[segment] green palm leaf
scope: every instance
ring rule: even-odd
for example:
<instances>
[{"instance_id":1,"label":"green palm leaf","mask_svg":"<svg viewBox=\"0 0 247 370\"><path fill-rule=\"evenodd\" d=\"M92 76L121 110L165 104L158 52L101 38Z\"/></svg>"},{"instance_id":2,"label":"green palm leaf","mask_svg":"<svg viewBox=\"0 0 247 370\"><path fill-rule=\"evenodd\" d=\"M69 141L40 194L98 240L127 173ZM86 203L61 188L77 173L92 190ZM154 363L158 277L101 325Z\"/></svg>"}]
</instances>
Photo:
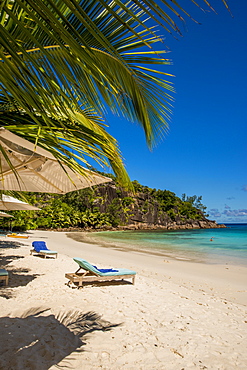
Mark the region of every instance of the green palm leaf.
<instances>
[{"instance_id":1,"label":"green palm leaf","mask_svg":"<svg viewBox=\"0 0 247 370\"><path fill-rule=\"evenodd\" d=\"M78 160L87 163L88 158L92 158L104 165L109 164L121 181L127 183L128 179L116 141L107 133L102 120L108 107L115 113L123 115L129 119L140 123L144 129L149 147L167 131L171 107L173 89L169 74L157 70L149 65L167 65L171 62L162 56L165 50L157 51L153 49L154 45L162 40L154 26L159 25L169 32L180 32L173 18L178 17L182 20L181 13L188 15L176 1L161 0L158 4L152 0L121 0L3 0L0 5L0 106L0 124L5 126L10 130L48 149L62 162L67 164L76 171L80 171ZM207 0L202 1L208 5Z\"/></svg>"}]
</instances>

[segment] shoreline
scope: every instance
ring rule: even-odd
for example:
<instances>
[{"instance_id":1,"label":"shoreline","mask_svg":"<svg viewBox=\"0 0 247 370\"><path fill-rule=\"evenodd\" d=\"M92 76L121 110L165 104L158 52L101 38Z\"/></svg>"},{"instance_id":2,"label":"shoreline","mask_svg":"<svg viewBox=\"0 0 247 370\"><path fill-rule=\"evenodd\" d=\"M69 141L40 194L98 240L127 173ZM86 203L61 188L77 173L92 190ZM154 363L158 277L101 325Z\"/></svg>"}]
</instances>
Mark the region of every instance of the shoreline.
<instances>
[{"instance_id":1,"label":"shoreline","mask_svg":"<svg viewBox=\"0 0 247 370\"><path fill-rule=\"evenodd\" d=\"M28 231L29 239L1 238L0 249L2 265L10 272L10 282L8 287L1 287L0 305L1 309L0 326L1 333L0 344L4 351L0 357L0 368L19 369L30 368L44 370L48 369L55 370L57 365L62 366L70 364L71 368L78 370L106 369L125 370L135 369L146 370L203 369L201 368L227 370L247 367L246 341L247 269L242 266L227 265L217 266L168 259L158 256L103 247L99 245L76 241L67 236L68 232L38 231ZM73 261L73 257L81 257L101 268L128 268L137 272L135 285L124 283L89 284L82 289L68 288L65 273L77 271L78 265ZM58 259L50 258L44 259L30 254L31 243L35 240L45 240L48 248L58 252ZM70 322L75 322L77 317L82 317L79 326L75 328Z\"/></svg>"},{"instance_id":2,"label":"shoreline","mask_svg":"<svg viewBox=\"0 0 247 370\"><path fill-rule=\"evenodd\" d=\"M135 241L130 240L126 237L127 242L125 242L121 239L114 239L107 238L107 233L117 232L119 231L103 231L93 232L83 231L85 232L77 231L72 231L67 233L68 236L74 240L79 242L100 245L105 248L110 248L122 251L136 252L150 255L154 255L173 260L193 262L202 264L215 265L227 265L225 264L247 267L247 259L239 257L235 255L230 255L210 254L210 252L205 252L200 250L186 249L186 245L183 249L178 248L176 251L176 246L168 243L163 245L162 248L151 247L135 244ZM123 230L119 233L136 233L132 230ZM100 233L105 234L101 237ZM184 232L184 230L180 230L178 231ZM191 232L191 230L187 230L185 231ZM139 232L144 230L138 230ZM176 231L174 230L169 232Z\"/></svg>"}]
</instances>

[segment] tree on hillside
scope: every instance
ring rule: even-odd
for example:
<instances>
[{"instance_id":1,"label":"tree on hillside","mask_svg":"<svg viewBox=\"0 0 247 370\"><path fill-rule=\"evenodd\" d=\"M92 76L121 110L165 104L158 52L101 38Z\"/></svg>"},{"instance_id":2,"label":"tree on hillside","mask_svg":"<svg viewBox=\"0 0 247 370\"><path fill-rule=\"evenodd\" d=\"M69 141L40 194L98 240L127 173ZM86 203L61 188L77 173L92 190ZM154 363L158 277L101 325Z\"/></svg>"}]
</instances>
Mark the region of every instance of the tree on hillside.
<instances>
[{"instance_id":1,"label":"tree on hillside","mask_svg":"<svg viewBox=\"0 0 247 370\"><path fill-rule=\"evenodd\" d=\"M48 150L63 163L67 164L76 171L82 172L78 159L88 165L88 159L92 158L101 164L110 166L122 184L127 185L129 181L116 140L107 133L104 117L108 106L113 113L123 115L132 121L137 121L144 129L148 145L152 147L156 139L162 137L167 130L171 108L173 89L169 73L157 70L157 65L167 65L171 62L166 57L166 50L163 49L162 40L155 27L159 25L169 32L180 32L174 18L182 18L183 9L173 1L169 2L162 0L158 3L148 0L119 1L99 0L2 0L0 6L0 125L32 142L36 143ZM154 45L158 43L162 46L160 51Z\"/></svg>"},{"instance_id":2,"label":"tree on hillside","mask_svg":"<svg viewBox=\"0 0 247 370\"><path fill-rule=\"evenodd\" d=\"M207 217L208 217L208 214L206 214L206 210L207 208L206 206L202 204L202 196L198 196L194 195L195 196L187 196L184 192L181 197L182 201L190 203L192 206L202 211L203 214Z\"/></svg>"}]
</instances>

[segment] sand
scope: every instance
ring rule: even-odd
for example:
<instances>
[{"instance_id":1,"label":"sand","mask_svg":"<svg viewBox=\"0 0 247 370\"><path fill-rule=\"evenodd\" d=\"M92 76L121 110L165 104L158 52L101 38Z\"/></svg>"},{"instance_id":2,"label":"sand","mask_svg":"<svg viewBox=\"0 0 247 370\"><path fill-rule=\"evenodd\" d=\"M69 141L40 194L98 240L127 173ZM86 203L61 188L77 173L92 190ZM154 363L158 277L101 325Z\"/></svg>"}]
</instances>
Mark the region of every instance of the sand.
<instances>
[{"instance_id":1,"label":"sand","mask_svg":"<svg viewBox=\"0 0 247 370\"><path fill-rule=\"evenodd\" d=\"M63 368L80 369L134 369L153 370L164 369L168 370L197 369L247 369L246 339L247 327L247 268L243 266L223 265L209 265L175 260L132 251L128 252L75 241L67 236L65 232L29 231L29 239L0 238L1 267L9 271L10 278L9 287L0 287L0 305L1 309L0 326L0 369L17 370L35 369L39 370ZM135 285L121 282L87 285L82 289L73 288L66 286L65 272L75 272L78 266L71 257L81 257L100 267L128 268L137 272ZM31 243L35 240L45 240L49 249L58 250L58 258L45 259L30 254Z\"/></svg>"}]
</instances>

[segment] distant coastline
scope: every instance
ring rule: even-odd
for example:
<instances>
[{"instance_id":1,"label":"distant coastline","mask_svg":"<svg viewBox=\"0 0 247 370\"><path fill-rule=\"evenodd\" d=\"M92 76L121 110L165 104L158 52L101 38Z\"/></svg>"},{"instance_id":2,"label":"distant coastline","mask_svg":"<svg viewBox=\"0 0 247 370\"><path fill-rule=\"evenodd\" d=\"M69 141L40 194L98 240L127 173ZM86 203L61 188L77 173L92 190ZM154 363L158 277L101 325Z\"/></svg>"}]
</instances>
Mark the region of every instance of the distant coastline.
<instances>
[{"instance_id":1,"label":"distant coastline","mask_svg":"<svg viewBox=\"0 0 247 370\"><path fill-rule=\"evenodd\" d=\"M72 231L77 232L88 232L113 231L138 230L161 230L166 231L166 230L170 231L175 230L191 230L206 229L210 229L227 228L226 224L219 224L215 221L209 220L197 221L193 220L189 220L185 223L179 222L169 222L165 225L155 224L150 224L137 222L127 225L119 225L115 227L111 226L105 226L94 228L92 227L88 228L84 228L72 227L59 229L54 229L54 231L63 231L68 232Z\"/></svg>"}]
</instances>

